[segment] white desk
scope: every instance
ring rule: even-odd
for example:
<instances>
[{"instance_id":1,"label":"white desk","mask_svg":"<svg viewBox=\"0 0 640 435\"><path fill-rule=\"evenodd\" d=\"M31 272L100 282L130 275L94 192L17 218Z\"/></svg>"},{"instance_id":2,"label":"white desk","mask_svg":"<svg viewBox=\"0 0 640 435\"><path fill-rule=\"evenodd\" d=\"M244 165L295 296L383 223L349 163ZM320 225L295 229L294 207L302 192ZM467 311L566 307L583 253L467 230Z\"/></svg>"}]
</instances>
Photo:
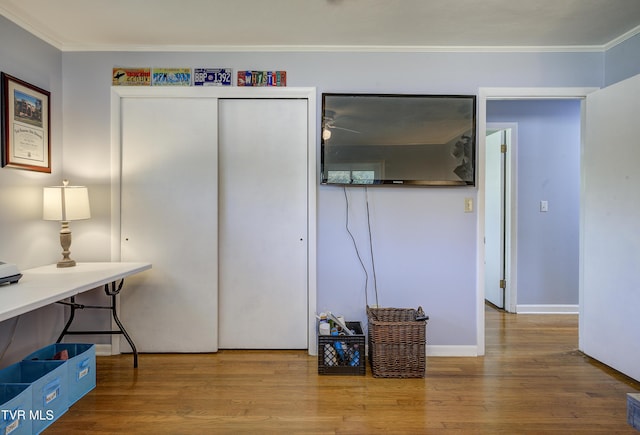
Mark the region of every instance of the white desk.
<instances>
[{"instance_id":1,"label":"white desk","mask_svg":"<svg viewBox=\"0 0 640 435\"><path fill-rule=\"evenodd\" d=\"M95 333L124 333L125 337L132 343L118 320L115 309L115 298L120 289L115 287L116 282L134 274L150 269L151 263L125 263L107 262L103 263L78 263L75 267L65 268L57 268L55 264L35 268L22 271L23 276L17 284L0 285L0 322L19 315L71 297L71 303L74 304L74 297L79 294L105 285L105 292L112 297L112 307L93 307L76 304L72 308L72 315L64 330L65 332L73 319L73 314L76 308L106 308L111 309L114 319L123 331L91 331ZM134 346L134 367L137 367L137 353ZM112 285L112 294L108 292L108 284Z\"/></svg>"}]
</instances>

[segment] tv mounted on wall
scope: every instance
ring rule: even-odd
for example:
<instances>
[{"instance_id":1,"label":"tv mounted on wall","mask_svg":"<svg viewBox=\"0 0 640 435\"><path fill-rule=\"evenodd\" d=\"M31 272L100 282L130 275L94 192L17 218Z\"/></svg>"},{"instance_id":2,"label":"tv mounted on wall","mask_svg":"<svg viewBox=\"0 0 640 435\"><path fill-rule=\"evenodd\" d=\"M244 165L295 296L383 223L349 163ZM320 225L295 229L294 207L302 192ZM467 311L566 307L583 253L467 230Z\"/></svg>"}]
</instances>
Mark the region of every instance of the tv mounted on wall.
<instances>
[{"instance_id":1,"label":"tv mounted on wall","mask_svg":"<svg viewBox=\"0 0 640 435\"><path fill-rule=\"evenodd\" d=\"M476 95L423 95L322 93L321 163L321 183L329 185L377 185L466 186L475 184L476 112Z\"/></svg>"}]
</instances>

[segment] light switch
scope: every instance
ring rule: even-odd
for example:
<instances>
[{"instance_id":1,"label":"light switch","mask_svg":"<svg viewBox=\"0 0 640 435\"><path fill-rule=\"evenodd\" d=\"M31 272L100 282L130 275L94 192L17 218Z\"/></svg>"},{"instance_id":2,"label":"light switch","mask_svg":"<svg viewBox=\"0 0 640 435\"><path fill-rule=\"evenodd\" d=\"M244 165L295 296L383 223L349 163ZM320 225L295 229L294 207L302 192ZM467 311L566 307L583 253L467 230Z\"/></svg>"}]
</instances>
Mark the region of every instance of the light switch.
<instances>
[{"instance_id":1,"label":"light switch","mask_svg":"<svg viewBox=\"0 0 640 435\"><path fill-rule=\"evenodd\" d=\"M469 213L473 211L473 198L465 198L464 201L464 209L465 213Z\"/></svg>"},{"instance_id":2,"label":"light switch","mask_svg":"<svg viewBox=\"0 0 640 435\"><path fill-rule=\"evenodd\" d=\"M540 212L548 212L548 202L547 200L544 200L540 201Z\"/></svg>"}]
</instances>

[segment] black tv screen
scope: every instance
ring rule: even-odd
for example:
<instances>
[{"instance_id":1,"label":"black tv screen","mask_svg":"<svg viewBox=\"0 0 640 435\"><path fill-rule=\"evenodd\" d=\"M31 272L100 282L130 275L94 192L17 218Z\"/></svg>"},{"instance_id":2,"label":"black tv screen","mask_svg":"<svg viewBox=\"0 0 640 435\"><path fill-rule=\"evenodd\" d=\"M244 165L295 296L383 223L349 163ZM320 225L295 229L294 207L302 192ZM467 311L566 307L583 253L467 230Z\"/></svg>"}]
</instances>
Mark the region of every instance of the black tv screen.
<instances>
[{"instance_id":1,"label":"black tv screen","mask_svg":"<svg viewBox=\"0 0 640 435\"><path fill-rule=\"evenodd\" d=\"M322 93L321 159L321 183L341 185L419 185L426 186L475 185L476 111L476 95L422 95Z\"/></svg>"}]
</instances>

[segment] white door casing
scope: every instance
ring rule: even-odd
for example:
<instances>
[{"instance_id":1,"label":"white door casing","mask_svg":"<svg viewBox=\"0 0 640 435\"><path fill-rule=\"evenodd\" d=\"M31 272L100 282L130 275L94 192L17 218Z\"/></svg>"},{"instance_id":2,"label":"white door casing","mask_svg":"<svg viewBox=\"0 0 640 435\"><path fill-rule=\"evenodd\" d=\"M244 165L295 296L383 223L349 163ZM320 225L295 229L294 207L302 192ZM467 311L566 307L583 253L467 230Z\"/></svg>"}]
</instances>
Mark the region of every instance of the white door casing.
<instances>
[{"instance_id":1,"label":"white door casing","mask_svg":"<svg viewBox=\"0 0 640 435\"><path fill-rule=\"evenodd\" d=\"M478 113L477 117L478 131L477 176L478 184L478 213L477 240L476 247L477 251L476 260L477 269L476 282L476 313L477 325L476 329L477 335L476 343L477 355L485 355L485 317L484 313L485 305L485 256L483 239L485 232L485 218L484 214L485 200L485 181L486 161L485 157L487 124L486 118L487 100L516 99L548 99L552 98L571 99L583 99L591 93L597 90L597 88L479 88L478 99ZM512 271L516 269L516 264L506 266ZM514 238L511 249L515 251ZM513 275L509 279L517 281ZM513 228L509 231L513 234Z\"/></svg>"}]
</instances>

